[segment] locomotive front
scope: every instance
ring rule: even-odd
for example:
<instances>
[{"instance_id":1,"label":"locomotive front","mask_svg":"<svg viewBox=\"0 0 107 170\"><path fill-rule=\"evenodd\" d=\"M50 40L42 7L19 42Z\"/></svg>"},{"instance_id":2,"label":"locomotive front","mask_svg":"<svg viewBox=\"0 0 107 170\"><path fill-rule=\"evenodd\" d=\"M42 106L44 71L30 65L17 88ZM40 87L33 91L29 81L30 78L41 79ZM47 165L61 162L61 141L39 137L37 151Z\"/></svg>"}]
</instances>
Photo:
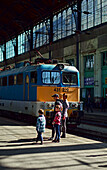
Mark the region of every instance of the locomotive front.
<instances>
[{"instance_id":1,"label":"locomotive front","mask_svg":"<svg viewBox=\"0 0 107 170\"><path fill-rule=\"evenodd\" d=\"M37 88L37 101L39 101L41 102L41 106L45 111L45 115L47 120L47 124L51 126L51 118L53 113L54 107L54 101L52 97L55 93L59 94L59 97L62 101L63 97L63 94L66 93L67 97L68 102L69 100L68 118L68 122L69 126L72 125L76 125L80 123L81 116L83 115L83 104L84 103L80 102L80 87L79 76L79 72L74 66L70 66L65 64L59 64L55 65L41 65L39 74L40 73L39 77L41 75L40 80L41 78L41 86L40 84Z\"/></svg>"}]
</instances>

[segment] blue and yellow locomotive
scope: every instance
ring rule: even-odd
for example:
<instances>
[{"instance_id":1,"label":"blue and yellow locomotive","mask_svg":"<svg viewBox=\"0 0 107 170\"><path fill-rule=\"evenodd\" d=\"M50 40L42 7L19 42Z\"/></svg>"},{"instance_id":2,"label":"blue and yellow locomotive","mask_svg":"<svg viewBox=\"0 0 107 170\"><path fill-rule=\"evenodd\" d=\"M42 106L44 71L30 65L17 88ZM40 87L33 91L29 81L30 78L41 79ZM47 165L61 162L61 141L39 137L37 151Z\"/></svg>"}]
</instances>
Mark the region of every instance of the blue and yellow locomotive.
<instances>
[{"instance_id":1,"label":"blue and yellow locomotive","mask_svg":"<svg viewBox=\"0 0 107 170\"><path fill-rule=\"evenodd\" d=\"M23 117L27 117L30 121L33 118L34 121L38 115L38 110L41 108L45 110L45 115L47 119L47 123L49 123L51 118L54 105L54 101L53 100L52 95L56 93L59 94L61 100L64 92L65 93L67 94L70 107L69 106L68 113L69 119L68 123L71 124L78 124L83 113L83 109L82 104L80 101L80 89L79 72L74 66L70 66L67 64L45 64L41 63L33 65L32 65L28 64L20 66L17 65L16 68L3 71L0 72L0 111L4 114L8 112L9 114L14 116L16 115L23 119Z\"/></svg>"}]
</instances>

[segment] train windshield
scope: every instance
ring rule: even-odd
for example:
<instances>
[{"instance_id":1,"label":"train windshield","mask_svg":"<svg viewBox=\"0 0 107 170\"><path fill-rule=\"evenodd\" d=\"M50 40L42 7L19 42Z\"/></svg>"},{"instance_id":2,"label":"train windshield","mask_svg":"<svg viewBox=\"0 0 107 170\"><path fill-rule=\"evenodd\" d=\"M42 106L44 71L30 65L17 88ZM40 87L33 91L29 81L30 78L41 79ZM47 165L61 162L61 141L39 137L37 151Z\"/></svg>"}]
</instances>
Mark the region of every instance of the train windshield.
<instances>
[{"instance_id":1,"label":"train windshield","mask_svg":"<svg viewBox=\"0 0 107 170\"><path fill-rule=\"evenodd\" d=\"M62 80L63 84L72 85L77 85L78 84L77 77L77 73L69 72L63 72L62 75Z\"/></svg>"},{"instance_id":2,"label":"train windshield","mask_svg":"<svg viewBox=\"0 0 107 170\"><path fill-rule=\"evenodd\" d=\"M58 72L54 71L55 72L51 71L43 71L42 74L42 82L45 84L59 84L60 82L60 73L57 71Z\"/></svg>"}]
</instances>

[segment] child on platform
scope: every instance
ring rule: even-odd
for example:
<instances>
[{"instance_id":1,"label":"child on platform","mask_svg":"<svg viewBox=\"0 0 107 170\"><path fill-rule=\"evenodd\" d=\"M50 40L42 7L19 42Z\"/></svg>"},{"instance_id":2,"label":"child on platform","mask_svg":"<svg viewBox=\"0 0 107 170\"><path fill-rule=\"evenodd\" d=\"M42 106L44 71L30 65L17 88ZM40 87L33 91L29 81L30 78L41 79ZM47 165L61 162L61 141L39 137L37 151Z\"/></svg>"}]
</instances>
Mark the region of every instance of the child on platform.
<instances>
[{"instance_id":1,"label":"child on platform","mask_svg":"<svg viewBox=\"0 0 107 170\"><path fill-rule=\"evenodd\" d=\"M46 123L44 114L44 110L42 109L41 109L37 112L39 113L39 117L37 119L36 129L38 134L36 141L36 144L40 139L41 143L42 144L43 144L43 140L42 133L45 132L45 125Z\"/></svg>"},{"instance_id":2,"label":"child on platform","mask_svg":"<svg viewBox=\"0 0 107 170\"><path fill-rule=\"evenodd\" d=\"M60 131L61 117L61 109L60 105L56 105L55 108L55 113L56 111L55 117L52 123L55 127L56 131L56 136L55 140L52 141L55 142L60 142Z\"/></svg>"}]
</instances>

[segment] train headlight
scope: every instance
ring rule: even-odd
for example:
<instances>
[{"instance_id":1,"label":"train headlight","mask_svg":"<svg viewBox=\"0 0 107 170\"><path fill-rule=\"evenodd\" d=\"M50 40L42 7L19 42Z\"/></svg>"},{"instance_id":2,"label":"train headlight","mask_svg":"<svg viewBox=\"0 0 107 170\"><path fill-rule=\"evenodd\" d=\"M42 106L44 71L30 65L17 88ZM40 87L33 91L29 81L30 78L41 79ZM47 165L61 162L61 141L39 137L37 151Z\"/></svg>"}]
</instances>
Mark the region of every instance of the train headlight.
<instances>
[{"instance_id":1,"label":"train headlight","mask_svg":"<svg viewBox=\"0 0 107 170\"><path fill-rule=\"evenodd\" d=\"M76 109L78 107L78 103L76 103Z\"/></svg>"},{"instance_id":2,"label":"train headlight","mask_svg":"<svg viewBox=\"0 0 107 170\"><path fill-rule=\"evenodd\" d=\"M52 109L54 106L54 104L50 103L49 103L45 106L49 109Z\"/></svg>"},{"instance_id":3,"label":"train headlight","mask_svg":"<svg viewBox=\"0 0 107 170\"><path fill-rule=\"evenodd\" d=\"M51 108L51 104L47 104L47 107L50 108Z\"/></svg>"},{"instance_id":4,"label":"train headlight","mask_svg":"<svg viewBox=\"0 0 107 170\"><path fill-rule=\"evenodd\" d=\"M76 106L76 104L74 103L72 103L72 108L75 108Z\"/></svg>"},{"instance_id":5,"label":"train headlight","mask_svg":"<svg viewBox=\"0 0 107 170\"><path fill-rule=\"evenodd\" d=\"M54 104L52 104L52 107L54 107Z\"/></svg>"},{"instance_id":6,"label":"train headlight","mask_svg":"<svg viewBox=\"0 0 107 170\"><path fill-rule=\"evenodd\" d=\"M69 103L69 107L71 108L72 107L72 103Z\"/></svg>"},{"instance_id":7,"label":"train headlight","mask_svg":"<svg viewBox=\"0 0 107 170\"><path fill-rule=\"evenodd\" d=\"M71 102L70 107L75 108L79 107L78 106L78 103L72 103Z\"/></svg>"}]
</instances>

